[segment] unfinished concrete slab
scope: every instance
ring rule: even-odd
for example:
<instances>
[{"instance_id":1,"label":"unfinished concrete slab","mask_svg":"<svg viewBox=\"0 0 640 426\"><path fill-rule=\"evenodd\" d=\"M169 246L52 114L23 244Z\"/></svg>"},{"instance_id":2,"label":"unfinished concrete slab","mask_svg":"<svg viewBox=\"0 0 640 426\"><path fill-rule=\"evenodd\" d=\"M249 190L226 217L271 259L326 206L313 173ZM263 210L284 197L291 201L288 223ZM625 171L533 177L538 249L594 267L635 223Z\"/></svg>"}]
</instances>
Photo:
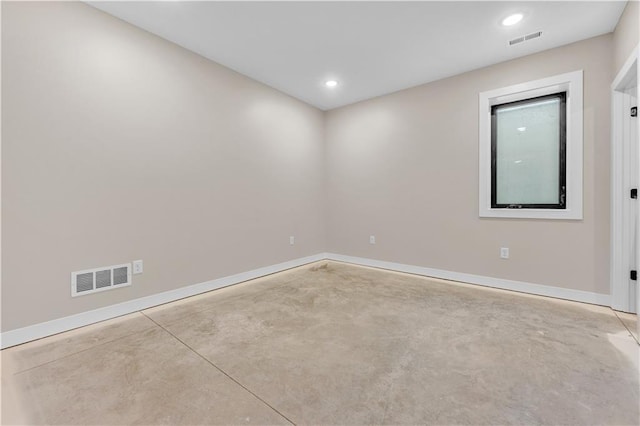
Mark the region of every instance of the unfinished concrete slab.
<instances>
[{"instance_id":1,"label":"unfinished concrete slab","mask_svg":"<svg viewBox=\"0 0 640 426\"><path fill-rule=\"evenodd\" d=\"M607 308L483 288L334 262L321 262L141 312L127 319L132 325L92 326L91 334L74 342L57 336L49 341L51 357L42 357L43 340L3 351L3 403L7 392L20 403L22 417L30 423L87 424L265 423L328 424L639 424L638 345L617 316ZM15 368L21 359L28 369Z\"/></svg>"}]
</instances>

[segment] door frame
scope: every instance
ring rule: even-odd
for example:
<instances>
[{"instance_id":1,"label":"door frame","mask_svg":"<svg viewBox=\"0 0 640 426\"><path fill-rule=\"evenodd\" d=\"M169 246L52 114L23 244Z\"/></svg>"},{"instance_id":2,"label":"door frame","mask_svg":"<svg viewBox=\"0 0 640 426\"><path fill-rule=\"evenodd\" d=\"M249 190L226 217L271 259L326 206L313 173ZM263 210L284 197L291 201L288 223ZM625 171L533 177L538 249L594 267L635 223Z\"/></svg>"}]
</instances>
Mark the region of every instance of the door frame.
<instances>
[{"instance_id":1,"label":"door frame","mask_svg":"<svg viewBox=\"0 0 640 426\"><path fill-rule=\"evenodd\" d=\"M637 204L640 200L631 200L630 191L632 182L640 182L639 176L640 158L636 158L636 170L631 170L631 162L630 155L632 143L636 144L640 149L640 132L636 131L632 142L629 129L630 121L630 96L624 91L634 86L638 87L638 61L640 49L638 44L619 72L611 85L611 104L612 108L611 135L611 262L610 270L611 306L614 310L628 312L635 312L638 305L638 294L631 296L629 275L631 265L640 265L637 259L632 259L631 245L634 229L631 216L632 201ZM636 249L636 257L640 251ZM640 293L637 289L636 283L636 293ZM636 228L640 223L636 223Z\"/></svg>"}]
</instances>

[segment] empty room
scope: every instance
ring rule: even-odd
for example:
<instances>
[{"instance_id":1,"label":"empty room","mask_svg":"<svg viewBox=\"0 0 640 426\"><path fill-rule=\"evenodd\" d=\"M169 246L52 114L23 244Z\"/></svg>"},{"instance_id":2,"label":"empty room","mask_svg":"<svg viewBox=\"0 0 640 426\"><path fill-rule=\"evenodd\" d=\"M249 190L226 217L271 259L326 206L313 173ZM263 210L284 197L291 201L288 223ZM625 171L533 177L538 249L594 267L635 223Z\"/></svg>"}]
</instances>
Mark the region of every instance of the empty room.
<instances>
[{"instance_id":1,"label":"empty room","mask_svg":"<svg viewBox=\"0 0 640 426\"><path fill-rule=\"evenodd\" d=\"M640 425L640 356L638 310L640 143L637 114L640 5L638 1L419 1L399 2L227 1L1 1L1 212L0 363L2 424L204 425L209 424L428 425Z\"/></svg>"}]
</instances>

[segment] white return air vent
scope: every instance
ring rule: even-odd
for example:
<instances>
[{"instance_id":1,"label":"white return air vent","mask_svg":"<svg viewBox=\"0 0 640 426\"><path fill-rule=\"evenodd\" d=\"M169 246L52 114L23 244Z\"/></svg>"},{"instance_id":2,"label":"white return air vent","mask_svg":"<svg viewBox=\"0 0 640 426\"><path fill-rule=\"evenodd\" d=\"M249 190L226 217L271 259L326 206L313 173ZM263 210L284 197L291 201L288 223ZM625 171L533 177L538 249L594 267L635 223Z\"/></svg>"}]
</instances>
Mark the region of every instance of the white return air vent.
<instances>
[{"instance_id":1,"label":"white return air vent","mask_svg":"<svg viewBox=\"0 0 640 426\"><path fill-rule=\"evenodd\" d=\"M526 41L540 37L543 33L540 31L533 33L516 38L509 41L509 45L513 45L521 43L525 41Z\"/></svg>"},{"instance_id":2,"label":"white return air vent","mask_svg":"<svg viewBox=\"0 0 640 426\"><path fill-rule=\"evenodd\" d=\"M72 297L79 296L131 285L131 263L99 268L87 270L72 272L71 277L71 293Z\"/></svg>"}]
</instances>

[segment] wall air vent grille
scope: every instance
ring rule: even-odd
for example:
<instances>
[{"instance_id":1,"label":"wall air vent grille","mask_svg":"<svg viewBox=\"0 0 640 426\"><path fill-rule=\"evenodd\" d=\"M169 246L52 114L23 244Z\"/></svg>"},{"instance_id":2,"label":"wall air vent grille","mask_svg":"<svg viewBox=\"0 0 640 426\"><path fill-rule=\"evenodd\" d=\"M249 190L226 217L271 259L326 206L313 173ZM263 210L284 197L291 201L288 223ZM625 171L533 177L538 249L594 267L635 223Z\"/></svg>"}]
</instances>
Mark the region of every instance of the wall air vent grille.
<instances>
[{"instance_id":1,"label":"wall air vent grille","mask_svg":"<svg viewBox=\"0 0 640 426\"><path fill-rule=\"evenodd\" d=\"M111 284L111 270L105 270L95 271L96 281L96 288L100 288L109 287Z\"/></svg>"},{"instance_id":2,"label":"wall air vent grille","mask_svg":"<svg viewBox=\"0 0 640 426\"><path fill-rule=\"evenodd\" d=\"M122 287L131 285L131 264L124 264L107 267L103 267L87 270L72 272L71 277L71 293L72 297L108 290L117 287Z\"/></svg>"},{"instance_id":3,"label":"wall air vent grille","mask_svg":"<svg viewBox=\"0 0 640 426\"><path fill-rule=\"evenodd\" d=\"M93 290L93 273L82 273L77 275L76 280L76 286L77 292L84 292L88 291Z\"/></svg>"},{"instance_id":4,"label":"wall air vent grille","mask_svg":"<svg viewBox=\"0 0 640 426\"><path fill-rule=\"evenodd\" d=\"M509 45L513 45L521 43L525 41L531 40L542 36L542 32L540 31L529 34L521 36L516 38L509 41Z\"/></svg>"},{"instance_id":5,"label":"wall air vent grille","mask_svg":"<svg viewBox=\"0 0 640 426\"><path fill-rule=\"evenodd\" d=\"M126 267L113 268L113 285L121 285L125 284L129 281L130 275L130 269L128 266Z\"/></svg>"}]
</instances>

